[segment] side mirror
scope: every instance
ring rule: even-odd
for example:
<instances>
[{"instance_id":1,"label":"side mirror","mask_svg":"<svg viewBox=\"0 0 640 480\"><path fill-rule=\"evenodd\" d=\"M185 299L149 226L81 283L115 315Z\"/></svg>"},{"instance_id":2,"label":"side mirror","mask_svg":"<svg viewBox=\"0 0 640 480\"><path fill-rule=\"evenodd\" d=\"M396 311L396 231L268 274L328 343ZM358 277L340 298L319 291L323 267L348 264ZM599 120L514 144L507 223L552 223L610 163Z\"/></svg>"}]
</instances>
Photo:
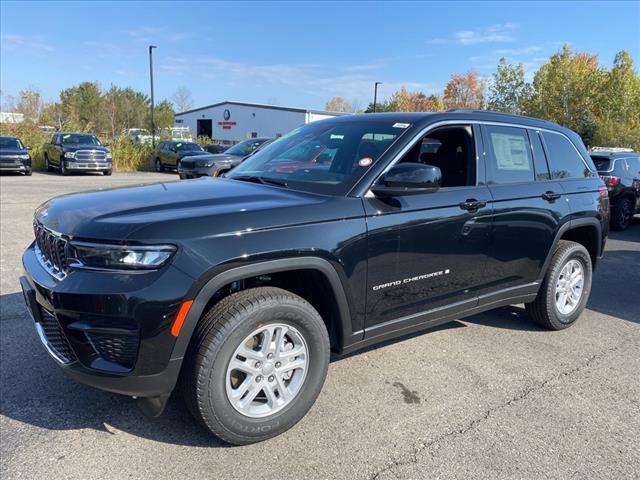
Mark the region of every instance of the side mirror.
<instances>
[{"instance_id":1,"label":"side mirror","mask_svg":"<svg viewBox=\"0 0 640 480\"><path fill-rule=\"evenodd\" d=\"M441 171L438 167L419 163L408 162L397 164L384 174L380 181L371 187L371 190L375 196L383 198L390 197L431 193L438 190L442 181Z\"/></svg>"}]
</instances>

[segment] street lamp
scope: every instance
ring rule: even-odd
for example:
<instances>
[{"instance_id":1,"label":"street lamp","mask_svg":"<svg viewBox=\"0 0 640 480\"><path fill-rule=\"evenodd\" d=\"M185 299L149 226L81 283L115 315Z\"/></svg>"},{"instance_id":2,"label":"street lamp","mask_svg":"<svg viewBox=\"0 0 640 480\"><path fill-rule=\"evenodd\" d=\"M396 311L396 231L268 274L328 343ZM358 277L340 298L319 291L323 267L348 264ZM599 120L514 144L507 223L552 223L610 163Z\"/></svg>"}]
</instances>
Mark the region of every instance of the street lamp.
<instances>
[{"instance_id":1,"label":"street lamp","mask_svg":"<svg viewBox=\"0 0 640 480\"><path fill-rule=\"evenodd\" d=\"M378 85L382 84L382 82L375 82L374 91L374 96L373 109L373 113L377 112L376 111L377 97L377 93Z\"/></svg>"},{"instance_id":2,"label":"street lamp","mask_svg":"<svg viewBox=\"0 0 640 480\"><path fill-rule=\"evenodd\" d=\"M150 75L151 97L151 128L152 146L155 150L155 135L154 114L154 94L153 73L153 69L152 50L157 47L153 45L149 45L149 61Z\"/></svg>"}]
</instances>

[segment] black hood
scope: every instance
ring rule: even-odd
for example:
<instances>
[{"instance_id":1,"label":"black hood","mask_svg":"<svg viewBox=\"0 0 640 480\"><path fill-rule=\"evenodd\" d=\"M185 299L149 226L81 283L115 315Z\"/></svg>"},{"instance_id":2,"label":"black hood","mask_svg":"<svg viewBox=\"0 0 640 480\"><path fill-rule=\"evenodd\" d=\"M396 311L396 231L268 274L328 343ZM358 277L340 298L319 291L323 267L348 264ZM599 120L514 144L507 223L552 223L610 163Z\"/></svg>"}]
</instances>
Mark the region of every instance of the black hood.
<instances>
[{"instance_id":1,"label":"black hood","mask_svg":"<svg viewBox=\"0 0 640 480\"><path fill-rule=\"evenodd\" d=\"M179 158L198 156L208 156L212 155L207 153L207 152L195 150L183 150L185 151L181 151L177 152Z\"/></svg>"},{"instance_id":2,"label":"black hood","mask_svg":"<svg viewBox=\"0 0 640 480\"><path fill-rule=\"evenodd\" d=\"M9 148L1 148L0 146L0 155L22 155L30 153L25 149Z\"/></svg>"},{"instance_id":3,"label":"black hood","mask_svg":"<svg viewBox=\"0 0 640 480\"><path fill-rule=\"evenodd\" d=\"M90 144L75 144L71 145L62 145L64 152L74 152L80 150L89 150L105 152L109 152L109 149L105 147L100 145Z\"/></svg>"}]
</instances>

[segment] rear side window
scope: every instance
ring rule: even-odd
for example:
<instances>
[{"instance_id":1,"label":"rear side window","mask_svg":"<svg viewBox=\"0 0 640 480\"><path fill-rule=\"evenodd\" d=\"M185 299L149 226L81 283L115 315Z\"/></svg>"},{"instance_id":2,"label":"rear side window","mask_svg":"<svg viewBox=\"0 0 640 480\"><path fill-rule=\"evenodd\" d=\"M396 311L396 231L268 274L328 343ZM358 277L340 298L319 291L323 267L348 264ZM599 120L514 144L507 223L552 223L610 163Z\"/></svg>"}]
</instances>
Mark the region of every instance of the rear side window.
<instances>
[{"instance_id":1,"label":"rear side window","mask_svg":"<svg viewBox=\"0 0 640 480\"><path fill-rule=\"evenodd\" d=\"M490 154L488 164L488 183L499 184L530 182L534 180L534 169L531 149L526 129L511 127L485 126L486 135Z\"/></svg>"},{"instance_id":2,"label":"rear side window","mask_svg":"<svg viewBox=\"0 0 640 480\"><path fill-rule=\"evenodd\" d=\"M541 132L546 146L551 170L551 175L552 179L560 179L581 178L590 177L591 173L573 145L567 138L560 134L548 132Z\"/></svg>"},{"instance_id":3,"label":"rear side window","mask_svg":"<svg viewBox=\"0 0 640 480\"><path fill-rule=\"evenodd\" d=\"M591 157L598 171L607 171L611 169L612 160L610 158L603 156L596 156L592 155Z\"/></svg>"},{"instance_id":4,"label":"rear side window","mask_svg":"<svg viewBox=\"0 0 640 480\"><path fill-rule=\"evenodd\" d=\"M541 140L540 139L539 134L529 129L529 138L531 142L534 157L534 161L536 180L540 181L549 180L550 176L549 170Z\"/></svg>"}]
</instances>

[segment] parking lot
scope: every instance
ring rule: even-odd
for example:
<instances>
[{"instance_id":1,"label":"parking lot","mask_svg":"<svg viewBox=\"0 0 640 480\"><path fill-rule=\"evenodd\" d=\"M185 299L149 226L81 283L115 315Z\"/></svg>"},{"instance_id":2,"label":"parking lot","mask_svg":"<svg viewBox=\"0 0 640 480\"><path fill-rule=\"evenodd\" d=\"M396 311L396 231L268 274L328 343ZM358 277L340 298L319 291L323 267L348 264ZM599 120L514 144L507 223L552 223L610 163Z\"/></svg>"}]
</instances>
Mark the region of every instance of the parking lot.
<instances>
[{"instance_id":1,"label":"parking lot","mask_svg":"<svg viewBox=\"0 0 640 480\"><path fill-rule=\"evenodd\" d=\"M640 219L636 217L627 232L610 234L605 258L596 271L588 309L574 327L557 333L542 330L529 321L521 305L495 310L332 361L325 386L314 408L295 428L269 441L245 447L230 447L209 436L193 420L177 397L172 399L164 414L155 420L144 417L132 399L92 389L67 379L42 348L24 306L18 280L21 271L20 256L33 237L31 224L33 209L50 197L71 192L162 181L178 181L175 174L140 173L65 177L35 172L32 177L0 176L1 203L0 410L1 478L155 478L277 479L564 478L638 478L640 463Z\"/></svg>"}]
</instances>

